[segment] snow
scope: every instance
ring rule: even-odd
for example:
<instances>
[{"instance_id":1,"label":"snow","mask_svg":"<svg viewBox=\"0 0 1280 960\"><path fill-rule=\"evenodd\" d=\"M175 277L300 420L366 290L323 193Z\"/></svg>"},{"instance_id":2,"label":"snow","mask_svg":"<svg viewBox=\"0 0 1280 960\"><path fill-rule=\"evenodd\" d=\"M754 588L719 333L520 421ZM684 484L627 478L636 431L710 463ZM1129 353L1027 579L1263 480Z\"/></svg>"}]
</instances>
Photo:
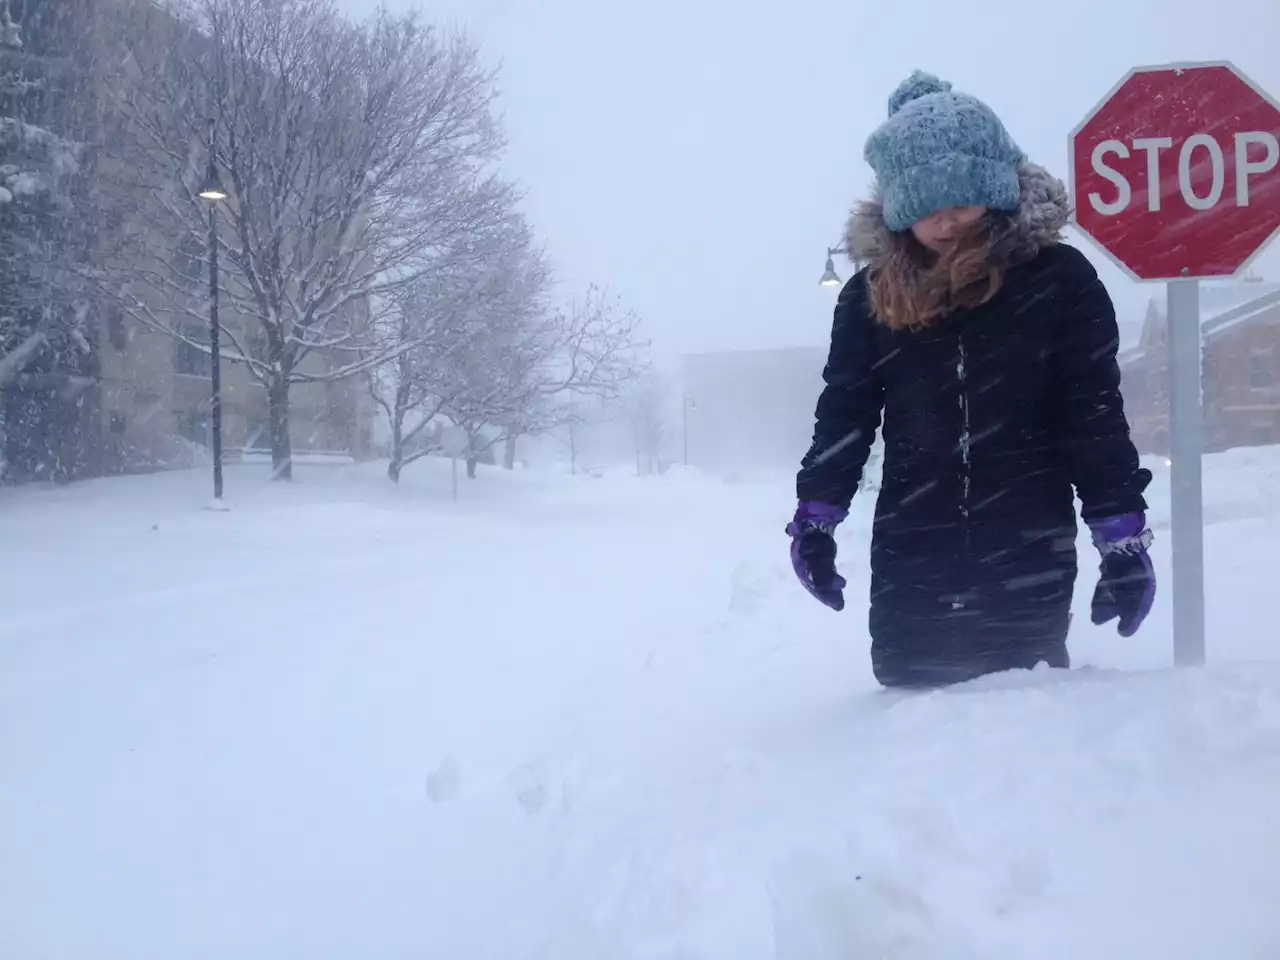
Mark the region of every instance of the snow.
<instances>
[{"instance_id":1,"label":"snow","mask_svg":"<svg viewBox=\"0 0 1280 960\"><path fill-rule=\"evenodd\" d=\"M47 339L44 330L37 329L36 331L26 335L22 342L11 347L7 352L0 356L0 388L8 385L19 374L45 344ZM8 317L0 317L0 321L9 321Z\"/></svg>"},{"instance_id":2,"label":"snow","mask_svg":"<svg viewBox=\"0 0 1280 960\"><path fill-rule=\"evenodd\" d=\"M1168 588L1139 636L1126 641L1086 622L1096 561L1084 539L1071 672L1006 674L936 693L905 695L877 690L869 674L863 616L871 496L860 496L839 538L852 602L840 616L815 603L791 578L782 529L794 505L786 478L736 477L730 484L688 468L654 479L486 469L451 502L447 462L423 459L393 487L377 465L299 466L294 484L271 484L263 464L227 468L228 513L211 512L206 471L105 480L66 488L0 490L0 956L19 958L543 958L547 960L925 958L1193 960L1280 957L1280 647L1269 605L1280 524L1280 449L1238 451L1206 459L1209 668L1172 670ZM1167 471L1156 461L1157 572L1169 584Z\"/></svg>"},{"instance_id":3,"label":"snow","mask_svg":"<svg viewBox=\"0 0 1280 960\"><path fill-rule=\"evenodd\" d=\"M21 172L9 178L8 188L12 196L33 196L48 188L48 184L39 175L29 172Z\"/></svg>"},{"instance_id":4,"label":"snow","mask_svg":"<svg viewBox=\"0 0 1280 960\"><path fill-rule=\"evenodd\" d=\"M0 142L7 148L35 152L45 156L50 160L54 171L60 175L70 175L79 169L78 154L81 148L78 143L61 137L45 128L11 117L0 116Z\"/></svg>"}]
</instances>

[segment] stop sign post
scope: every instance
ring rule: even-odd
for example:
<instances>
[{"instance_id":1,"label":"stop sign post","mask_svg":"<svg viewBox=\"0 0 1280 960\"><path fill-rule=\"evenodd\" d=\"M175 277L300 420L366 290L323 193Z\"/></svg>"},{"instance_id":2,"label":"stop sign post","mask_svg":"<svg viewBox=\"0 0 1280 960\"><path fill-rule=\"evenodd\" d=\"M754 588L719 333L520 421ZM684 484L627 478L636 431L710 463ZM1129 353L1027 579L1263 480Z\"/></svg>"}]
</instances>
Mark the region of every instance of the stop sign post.
<instances>
[{"instance_id":1,"label":"stop sign post","mask_svg":"<svg viewBox=\"0 0 1280 960\"><path fill-rule=\"evenodd\" d=\"M1201 353L1199 279L1236 276L1280 229L1280 105L1228 62L1139 67L1129 72L1071 134L1068 146L1075 225L1135 280L1166 281L1171 416L1174 657L1178 665L1204 662L1204 580L1201 464L1202 448Z\"/></svg>"}]
</instances>

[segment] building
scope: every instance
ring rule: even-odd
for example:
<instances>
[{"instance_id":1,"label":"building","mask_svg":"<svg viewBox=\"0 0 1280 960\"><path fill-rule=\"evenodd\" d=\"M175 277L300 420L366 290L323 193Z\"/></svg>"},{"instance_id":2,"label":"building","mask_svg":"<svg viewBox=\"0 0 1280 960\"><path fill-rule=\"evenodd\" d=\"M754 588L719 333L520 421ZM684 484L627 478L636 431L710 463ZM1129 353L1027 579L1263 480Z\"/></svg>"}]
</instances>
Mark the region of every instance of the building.
<instances>
[{"instance_id":1,"label":"building","mask_svg":"<svg viewBox=\"0 0 1280 960\"><path fill-rule=\"evenodd\" d=\"M186 342L145 328L124 315L118 307L109 307L100 334L100 411L101 460L103 472L129 472L190 466L205 460L211 440L211 411L210 354ZM290 434L294 455L333 454L361 458L373 455L374 403L359 377L336 381L297 383L290 388ZM226 358L235 350L224 341L222 371L223 446L226 459L233 462L246 453L270 450L266 388L252 377L245 365ZM194 326L185 332L191 340L208 342L208 329ZM308 365L322 367L333 361L319 353L308 359ZM259 340L250 333L241 338L252 354Z\"/></svg>"},{"instance_id":2,"label":"building","mask_svg":"<svg viewBox=\"0 0 1280 960\"><path fill-rule=\"evenodd\" d=\"M102 429L106 438L103 461L115 470L151 469L182 465L202 458L211 441L211 366L208 319L209 261L206 227L185 214L168 214L148 188L133 196L128 214L133 242L113 251L114 266L136 303L126 312L107 302L99 325ZM361 377L326 379L354 359L340 337L317 335L316 340L332 344L303 351L292 371L305 381L290 384L287 401L290 445L293 455L326 454L362 457L373 455L374 401ZM224 256L219 275L220 290L222 435L224 456L233 461L246 452L265 452L271 448L266 377L271 361L262 322L250 314L258 308L245 277L235 269L233 257ZM121 0L113 28L122 53L116 59L116 72L103 77L114 91L127 90L151 64L138 64L134 55L154 44L201 47L206 41L163 11ZM111 163L128 165L131 159L159 178L180 176L151 141L121 129L121 149L112 152ZM216 221L224 243L235 244L240 207L234 190L228 189ZM345 303L336 317L340 326L356 330L369 323L369 303L357 297ZM206 139L185 145L200 168L210 156ZM115 177L113 188L133 182L129 176ZM148 38L146 43L131 41L129 31ZM307 224L299 222L295 234L305 235ZM199 74L183 80L199 83Z\"/></svg>"},{"instance_id":3,"label":"building","mask_svg":"<svg viewBox=\"0 0 1280 960\"><path fill-rule=\"evenodd\" d=\"M1252 276L1240 281L1201 282L1202 384L1205 451L1212 452L1235 447L1280 444L1280 284ZM1135 442L1142 452L1168 455L1170 445L1168 379L1167 319L1162 300L1151 300L1138 345L1121 353L1122 388Z\"/></svg>"},{"instance_id":4,"label":"building","mask_svg":"<svg viewBox=\"0 0 1280 960\"><path fill-rule=\"evenodd\" d=\"M0 386L0 474L9 481L60 479L194 465L206 459L211 441L210 355L197 344L207 343L207 261L203 244L160 230L140 215L147 193L120 193L120 163L108 146L121 127L97 91L113 89L128 66L119 49L119 25L107 17L107 6L90 0L25 0L21 5L0 0L22 14L20 42L0 42L0 58L9 74L24 81L0 85L0 117L51 127L86 145L77 165L76 230L58 238L62 247L82 238L81 261L123 277L149 254L146 249L172 251L182 283L143 293L158 316L183 318L182 339L157 333L129 318L111 298L77 288L75 308L85 318L63 342L47 342L13 378ZM373 454L374 402L359 377L324 383L325 372L351 359L317 347L298 370L317 378L289 390L290 434L294 454L325 453L361 457ZM266 390L235 357L239 343L250 357L265 357L264 343L252 318L237 316L232 303L223 301L222 326L237 335L233 344L223 337L222 390L224 456L229 460L269 446ZM367 316L368 305L356 299L346 309ZM113 242L123 236L145 239L130 246ZM236 281L224 265L223 290ZM0 338L0 354L13 346Z\"/></svg>"}]
</instances>

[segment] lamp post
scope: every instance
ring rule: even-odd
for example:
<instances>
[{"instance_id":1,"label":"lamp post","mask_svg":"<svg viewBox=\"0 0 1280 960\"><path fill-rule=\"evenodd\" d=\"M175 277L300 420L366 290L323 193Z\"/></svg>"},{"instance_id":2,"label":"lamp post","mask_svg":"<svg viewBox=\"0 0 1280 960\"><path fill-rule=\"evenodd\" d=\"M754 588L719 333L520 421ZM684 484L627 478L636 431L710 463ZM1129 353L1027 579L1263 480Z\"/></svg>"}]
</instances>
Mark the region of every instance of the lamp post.
<instances>
[{"instance_id":1,"label":"lamp post","mask_svg":"<svg viewBox=\"0 0 1280 960\"><path fill-rule=\"evenodd\" d=\"M208 232L210 299L211 406L214 502L221 502L223 490L222 461L222 426L220 348L218 261L218 245L216 215L217 204L227 198L216 165L214 131L214 121L209 120L208 161L206 175L198 196L208 203Z\"/></svg>"},{"instance_id":2,"label":"lamp post","mask_svg":"<svg viewBox=\"0 0 1280 960\"><path fill-rule=\"evenodd\" d=\"M681 421L682 431L683 463L686 468L689 464L688 439L688 411L697 409L696 402L692 396L687 391L683 394L682 405L682 416Z\"/></svg>"},{"instance_id":3,"label":"lamp post","mask_svg":"<svg viewBox=\"0 0 1280 960\"><path fill-rule=\"evenodd\" d=\"M825 286L840 286L843 282L839 275L835 271L833 258L837 255L847 255L847 249L841 245L827 249L827 257L824 271L822 276L819 281L820 285Z\"/></svg>"}]
</instances>

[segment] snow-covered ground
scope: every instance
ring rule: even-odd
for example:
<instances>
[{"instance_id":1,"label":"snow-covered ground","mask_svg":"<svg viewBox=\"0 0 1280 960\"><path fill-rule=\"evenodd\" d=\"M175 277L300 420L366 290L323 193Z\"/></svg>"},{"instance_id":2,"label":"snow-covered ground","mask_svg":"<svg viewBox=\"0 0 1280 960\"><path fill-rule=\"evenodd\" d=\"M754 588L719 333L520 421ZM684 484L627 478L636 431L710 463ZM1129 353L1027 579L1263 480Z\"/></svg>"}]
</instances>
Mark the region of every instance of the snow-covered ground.
<instances>
[{"instance_id":1,"label":"snow-covered ground","mask_svg":"<svg viewBox=\"0 0 1280 960\"><path fill-rule=\"evenodd\" d=\"M440 463L417 464L394 489L374 466L302 468L294 486L270 485L263 466L229 470L230 513L209 512L203 472L114 479L61 489L0 492L0 956L8 960L383 960L537 958L548 960L825 960L835 958L1258 960L1280 957L1280 658L1274 556L1280 541L1280 450L1212 456L1206 466L1210 668L1171 670L1166 476L1152 492L1164 589L1143 633L1128 641L1086 622L1095 558L1085 543L1073 648L1079 671L998 676L942 692L905 696L878 691L869 674L864 612L868 498L840 536L853 603L839 616L816 604L791 580L782 528L793 506L788 480L727 482L682 471L651 481L486 471L453 502Z\"/></svg>"}]
</instances>

